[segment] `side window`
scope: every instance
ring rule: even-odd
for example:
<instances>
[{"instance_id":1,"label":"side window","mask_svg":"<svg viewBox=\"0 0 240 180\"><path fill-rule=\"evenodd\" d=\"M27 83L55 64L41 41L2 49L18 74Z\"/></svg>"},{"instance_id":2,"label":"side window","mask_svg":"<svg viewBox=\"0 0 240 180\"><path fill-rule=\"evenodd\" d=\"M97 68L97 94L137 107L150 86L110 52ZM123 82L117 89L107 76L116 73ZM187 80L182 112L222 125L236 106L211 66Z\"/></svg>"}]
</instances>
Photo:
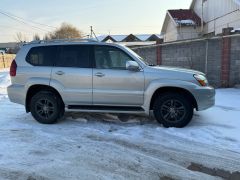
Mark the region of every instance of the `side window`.
<instances>
[{"instance_id":1,"label":"side window","mask_svg":"<svg viewBox=\"0 0 240 180\"><path fill-rule=\"evenodd\" d=\"M58 58L56 62L56 66L59 67L70 67L87 68L91 68L90 50L90 46L80 45L69 45L67 46L61 46L60 49Z\"/></svg>"},{"instance_id":2,"label":"side window","mask_svg":"<svg viewBox=\"0 0 240 180\"><path fill-rule=\"evenodd\" d=\"M34 66L53 66L54 61L56 56L56 51L57 47L51 46L46 46L42 47L35 47L31 48L31 49L28 54L26 60L29 63Z\"/></svg>"},{"instance_id":3,"label":"side window","mask_svg":"<svg viewBox=\"0 0 240 180\"><path fill-rule=\"evenodd\" d=\"M121 50L117 48L108 46L95 46L95 64L97 69L118 69L125 70L126 68L126 62L128 61L132 61L132 58L124 52Z\"/></svg>"}]
</instances>

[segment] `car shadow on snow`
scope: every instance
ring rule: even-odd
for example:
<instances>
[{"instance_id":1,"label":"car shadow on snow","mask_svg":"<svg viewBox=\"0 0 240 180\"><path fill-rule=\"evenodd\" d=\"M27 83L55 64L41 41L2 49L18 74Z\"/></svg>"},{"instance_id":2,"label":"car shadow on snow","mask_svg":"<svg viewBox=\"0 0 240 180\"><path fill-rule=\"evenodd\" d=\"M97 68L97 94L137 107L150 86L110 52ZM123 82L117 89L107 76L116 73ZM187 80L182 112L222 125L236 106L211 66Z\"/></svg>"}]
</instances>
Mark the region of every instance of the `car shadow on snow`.
<instances>
[{"instance_id":1,"label":"car shadow on snow","mask_svg":"<svg viewBox=\"0 0 240 180\"><path fill-rule=\"evenodd\" d=\"M157 123L153 116L148 117L148 116L141 115L123 114L118 114L100 113L88 113L70 112L66 112L64 118L59 122L69 121L88 122L96 122L112 124L127 124L140 125L151 124L155 124Z\"/></svg>"},{"instance_id":2,"label":"car shadow on snow","mask_svg":"<svg viewBox=\"0 0 240 180\"><path fill-rule=\"evenodd\" d=\"M163 127L162 125L158 123L153 114L149 116L145 115L125 114L119 114L99 113L88 113L70 112L66 112L63 118L59 121L60 123L72 121L77 122L88 123L86 122L97 123L109 124L124 125L129 125L127 126L136 125L143 125ZM201 115L195 113L192 120L187 126L189 128L199 126L207 126L207 124L200 124Z\"/></svg>"},{"instance_id":3,"label":"car shadow on snow","mask_svg":"<svg viewBox=\"0 0 240 180\"><path fill-rule=\"evenodd\" d=\"M163 127L162 125L158 123L152 114L149 116L145 115L125 114L120 114L100 113L95 113L75 112L66 112L64 116L59 120L57 124L72 124L73 122L78 123L99 123L112 125L131 126L140 125L144 126L144 125L148 126ZM200 114L195 113L192 120L186 127L189 128L201 127L210 126L221 126L221 124L217 125L213 123L214 124L209 124L209 122L206 122L202 121L202 118ZM21 118L17 118L17 119L21 120L21 124L23 119L27 121L33 121L30 123L37 123L34 119L30 114L29 114L24 117L22 115Z\"/></svg>"}]
</instances>

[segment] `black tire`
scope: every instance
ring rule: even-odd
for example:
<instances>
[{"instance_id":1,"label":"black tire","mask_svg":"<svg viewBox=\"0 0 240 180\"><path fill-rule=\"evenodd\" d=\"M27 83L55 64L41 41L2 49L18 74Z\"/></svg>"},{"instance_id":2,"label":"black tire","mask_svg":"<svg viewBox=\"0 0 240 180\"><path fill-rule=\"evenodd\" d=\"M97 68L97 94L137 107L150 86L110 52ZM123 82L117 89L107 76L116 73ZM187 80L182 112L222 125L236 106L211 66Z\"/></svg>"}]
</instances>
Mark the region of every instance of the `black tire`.
<instances>
[{"instance_id":1,"label":"black tire","mask_svg":"<svg viewBox=\"0 0 240 180\"><path fill-rule=\"evenodd\" d=\"M165 127L167 128L171 127L182 128L186 126L191 120L193 116L193 110L194 110L193 106L189 100L183 95L176 93L166 93L161 95L156 99L154 103L153 108L154 115L157 121Z\"/></svg>"},{"instance_id":2,"label":"black tire","mask_svg":"<svg viewBox=\"0 0 240 180\"><path fill-rule=\"evenodd\" d=\"M64 107L60 98L53 93L51 92L46 92L48 91L44 92L40 92L36 94L31 98L30 105L30 110L32 115L35 119L37 121L40 123L45 124L53 124L57 122L64 114Z\"/></svg>"}]
</instances>

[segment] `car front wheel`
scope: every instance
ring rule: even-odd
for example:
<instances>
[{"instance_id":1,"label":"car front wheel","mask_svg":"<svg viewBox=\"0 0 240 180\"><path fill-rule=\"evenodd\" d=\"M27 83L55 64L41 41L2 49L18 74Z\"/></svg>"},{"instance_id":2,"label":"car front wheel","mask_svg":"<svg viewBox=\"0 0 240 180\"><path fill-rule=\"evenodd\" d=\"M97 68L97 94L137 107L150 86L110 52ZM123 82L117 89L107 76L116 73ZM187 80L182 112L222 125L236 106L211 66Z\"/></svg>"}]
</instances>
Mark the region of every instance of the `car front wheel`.
<instances>
[{"instance_id":1,"label":"car front wheel","mask_svg":"<svg viewBox=\"0 0 240 180\"><path fill-rule=\"evenodd\" d=\"M193 107L191 103L184 95L175 93L167 93L159 96L156 100L154 104L153 109L155 117L159 123L160 123L165 127L172 127L181 128L186 126L191 120L193 116Z\"/></svg>"}]
</instances>

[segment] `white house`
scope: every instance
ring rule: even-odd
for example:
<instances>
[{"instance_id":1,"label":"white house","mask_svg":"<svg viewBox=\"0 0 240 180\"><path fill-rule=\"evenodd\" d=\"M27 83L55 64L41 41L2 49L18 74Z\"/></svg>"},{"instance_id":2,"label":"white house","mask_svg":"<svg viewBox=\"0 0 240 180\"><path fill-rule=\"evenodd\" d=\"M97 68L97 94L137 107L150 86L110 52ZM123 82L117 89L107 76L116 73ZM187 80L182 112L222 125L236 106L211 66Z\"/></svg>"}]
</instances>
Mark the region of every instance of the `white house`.
<instances>
[{"instance_id":1,"label":"white house","mask_svg":"<svg viewBox=\"0 0 240 180\"><path fill-rule=\"evenodd\" d=\"M239 30L240 26L240 0L193 0L191 4L190 9L186 10L168 10L166 16L162 29L162 33L164 34L164 42L195 38L208 35L212 36L217 35L222 33L222 28L232 27Z\"/></svg>"},{"instance_id":2,"label":"white house","mask_svg":"<svg viewBox=\"0 0 240 180\"><path fill-rule=\"evenodd\" d=\"M193 0L190 9L192 9L195 13L201 17L203 16L204 25L203 34L210 34L217 35L222 33L222 28L232 27L236 29L240 28L240 0Z\"/></svg>"},{"instance_id":3,"label":"white house","mask_svg":"<svg viewBox=\"0 0 240 180\"><path fill-rule=\"evenodd\" d=\"M161 33L163 34L165 43L166 42L171 41L175 41L179 40L196 38L200 36L201 19L193 10L189 9L180 9L178 10L168 10L165 19L162 29Z\"/></svg>"}]
</instances>

